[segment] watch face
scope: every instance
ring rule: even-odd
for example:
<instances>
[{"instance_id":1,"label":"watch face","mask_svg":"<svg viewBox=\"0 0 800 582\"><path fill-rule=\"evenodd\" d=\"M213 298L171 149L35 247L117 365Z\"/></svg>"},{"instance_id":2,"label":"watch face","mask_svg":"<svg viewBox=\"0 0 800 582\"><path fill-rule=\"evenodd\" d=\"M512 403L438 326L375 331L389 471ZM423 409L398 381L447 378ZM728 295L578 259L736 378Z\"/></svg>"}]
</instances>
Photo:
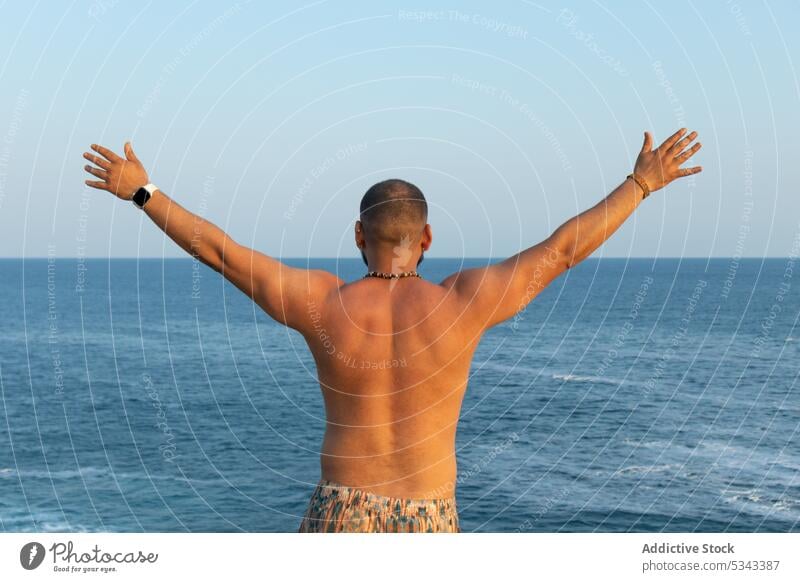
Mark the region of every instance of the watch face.
<instances>
[{"instance_id":1,"label":"watch face","mask_svg":"<svg viewBox=\"0 0 800 582\"><path fill-rule=\"evenodd\" d=\"M134 195L132 199L133 203L140 208L143 208L145 204L149 199L152 195L143 187L137 190Z\"/></svg>"}]
</instances>

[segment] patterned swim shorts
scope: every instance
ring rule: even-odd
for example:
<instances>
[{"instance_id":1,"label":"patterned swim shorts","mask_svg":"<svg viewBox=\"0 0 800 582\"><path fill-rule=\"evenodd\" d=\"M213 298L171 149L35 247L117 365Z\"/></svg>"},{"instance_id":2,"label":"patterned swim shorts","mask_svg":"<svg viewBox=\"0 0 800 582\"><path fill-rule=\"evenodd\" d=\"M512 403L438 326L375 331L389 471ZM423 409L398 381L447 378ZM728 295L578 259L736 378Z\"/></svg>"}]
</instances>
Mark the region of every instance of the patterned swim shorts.
<instances>
[{"instance_id":1,"label":"patterned swim shorts","mask_svg":"<svg viewBox=\"0 0 800 582\"><path fill-rule=\"evenodd\" d=\"M359 489L345 486L322 479L314 490L299 530L300 533L377 532L384 533L454 533L460 530L455 498L431 499L403 499L378 495Z\"/></svg>"}]
</instances>

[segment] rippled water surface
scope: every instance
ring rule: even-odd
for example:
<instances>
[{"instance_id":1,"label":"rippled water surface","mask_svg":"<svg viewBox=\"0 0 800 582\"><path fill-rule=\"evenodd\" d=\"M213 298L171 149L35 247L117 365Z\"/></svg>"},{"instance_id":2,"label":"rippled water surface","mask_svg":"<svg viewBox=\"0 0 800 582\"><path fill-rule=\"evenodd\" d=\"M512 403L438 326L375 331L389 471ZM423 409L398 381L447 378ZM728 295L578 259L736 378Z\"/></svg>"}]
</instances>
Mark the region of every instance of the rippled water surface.
<instances>
[{"instance_id":1,"label":"rippled water surface","mask_svg":"<svg viewBox=\"0 0 800 582\"><path fill-rule=\"evenodd\" d=\"M790 260L600 260L588 260L554 283L516 319L490 331L477 351L458 433L458 500L463 529L473 531L800 531L800 390L798 386L800 289ZM0 260L0 529L16 531L294 531L319 473L316 454L322 437L323 411L312 362L299 335L272 322L218 275L187 260L39 260ZM330 269L351 280L363 273L361 261L318 259L311 266ZM461 260L427 259L421 272L435 281L461 267Z\"/></svg>"}]
</instances>

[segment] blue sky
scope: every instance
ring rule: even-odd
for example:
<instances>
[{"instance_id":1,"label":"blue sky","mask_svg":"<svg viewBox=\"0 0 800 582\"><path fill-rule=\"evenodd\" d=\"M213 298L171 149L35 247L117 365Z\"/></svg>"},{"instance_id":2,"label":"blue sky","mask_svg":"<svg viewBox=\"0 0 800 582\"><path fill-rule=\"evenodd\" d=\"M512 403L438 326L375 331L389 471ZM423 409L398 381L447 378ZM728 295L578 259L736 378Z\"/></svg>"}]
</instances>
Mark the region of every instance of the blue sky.
<instances>
[{"instance_id":1,"label":"blue sky","mask_svg":"<svg viewBox=\"0 0 800 582\"><path fill-rule=\"evenodd\" d=\"M93 141L118 150L130 138L155 183L188 208L214 221L239 241L275 256L357 256L351 233L360 197L370 184L388 177L401 177L419 184L429 199L434 238L430 256L508 256L543 239L564 220L597 202L630 172L646 128L660 141L682 125L699 131L704 148L696 158L706 171L655 194L595 256L787 256L800 229L800 85L795 65L800 63L800 40L793 34L800 17L800 4L794 1L558 2L349 2L191 3L94 1L84 2L5 2L0 27L0 220L4 256L180 256L179 250L129 204L84 187L81 154Z\"/></svg>"}]
</instances>

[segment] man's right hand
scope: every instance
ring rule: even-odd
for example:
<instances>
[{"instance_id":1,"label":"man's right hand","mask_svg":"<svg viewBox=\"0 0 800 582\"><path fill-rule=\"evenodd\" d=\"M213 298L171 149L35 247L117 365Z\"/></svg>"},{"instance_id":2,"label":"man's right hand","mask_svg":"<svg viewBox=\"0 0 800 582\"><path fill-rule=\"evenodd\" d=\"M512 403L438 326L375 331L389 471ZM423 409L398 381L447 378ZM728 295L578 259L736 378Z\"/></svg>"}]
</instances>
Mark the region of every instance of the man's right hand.
<instances>
[{"instance_id":1,"label":"man's right hand","mask_svg":"<svg viewBox=\"0 0 800 582\"><path fill-rule=\"evenodd\" d=\"M701 143L697 142L689 148L690 143L697 137L697 132L693 131L684 137L687 130L683 127L654 150L652 150L652 137L649 132L645 132L644 143L635 165L634 172L643 178L652 192L661 189L671 182L680 177L691 175L702 171L702 167L681 168L679 167L698 151L701 147Z\"/></svg>"},{"instance_id":2,"label":"man's right hand","mask_svg":"<svg viewBox=\"0 0 800 582\"><path fill-rule=\"evenodd\" d=\"M94 163L97 167L86 165L84 169L89 173L101 179L96 181L86 180L86 184L91 187L106 190L125 200L130 200L133 196L137 189L149 183L149 178L143 166L132 150L132 145L128 141L124 146L125 158L121 157L105 147L95 144L91 144L91 149L102 155L100 157L87 152L83 154L84 158Z\"/></svg>"}]
</instances>

